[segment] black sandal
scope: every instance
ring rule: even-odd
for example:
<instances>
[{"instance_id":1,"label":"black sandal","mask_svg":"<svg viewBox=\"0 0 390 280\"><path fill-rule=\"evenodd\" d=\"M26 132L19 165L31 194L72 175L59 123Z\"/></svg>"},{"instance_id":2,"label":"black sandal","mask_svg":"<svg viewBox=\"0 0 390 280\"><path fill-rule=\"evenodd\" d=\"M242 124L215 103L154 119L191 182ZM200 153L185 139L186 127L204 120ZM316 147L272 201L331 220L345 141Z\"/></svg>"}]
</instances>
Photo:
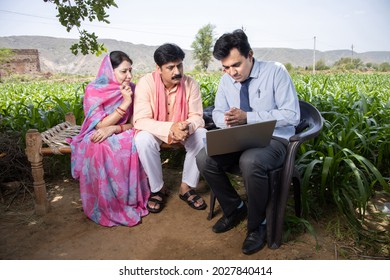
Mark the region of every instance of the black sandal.
<instances>
[{"instance_id":1,"label":"black sandal","mask_svg":"<svg viewBox=\"0 0 390 280\"><path fill-rule=\"evenodd\" d=\"M187 202L188 205L194 209L198 210L202 210L206 209L207 205L205 201L203 199L203 203L201 205L197 206L195 206L195 203L202 198L196 193L197 192L193 189L191 189L184 194L183 195L179 194L180 199L181 199L186 202ZM194 194L194 196L192 199L188 200L190 196L193 196Z\"/></svg>"},{"instance_id":2,"label":"black sandal","mask_svg":"<svg viewBox=\"0 0 390 280\"><path fill-rule=\"evenodd\" d=\"M166 194L160 191L153 193L151 193L147 203L147 208L149 212L153 213L157 213L161 212L165 205L166 199ZM154 203L154 208L150 207L149 204L149 202L153 202ZM158 207L159 208L155 208L157 205ZM157 197L161 199L154 198Z\"/></svg>"}]
</instances>

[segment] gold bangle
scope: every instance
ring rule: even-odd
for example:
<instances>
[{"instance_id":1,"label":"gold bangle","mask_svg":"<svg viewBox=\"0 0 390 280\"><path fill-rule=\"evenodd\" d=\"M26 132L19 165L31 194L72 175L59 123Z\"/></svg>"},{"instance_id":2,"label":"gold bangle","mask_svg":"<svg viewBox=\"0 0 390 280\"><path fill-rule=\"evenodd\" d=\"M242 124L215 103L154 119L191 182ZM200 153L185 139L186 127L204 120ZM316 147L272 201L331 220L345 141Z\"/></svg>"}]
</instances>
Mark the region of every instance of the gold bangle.
<instances>
[{"instance_id":1,"label":"gold bangle","mask_svg":"<svg viewBox=\"0 0 390 280\"><path fill-rule=\"evenodd\" d=\"M122 124L118 125L120 126L120 133L122 133L124 131L123 126Z\"/></svg>"}]
</instances>

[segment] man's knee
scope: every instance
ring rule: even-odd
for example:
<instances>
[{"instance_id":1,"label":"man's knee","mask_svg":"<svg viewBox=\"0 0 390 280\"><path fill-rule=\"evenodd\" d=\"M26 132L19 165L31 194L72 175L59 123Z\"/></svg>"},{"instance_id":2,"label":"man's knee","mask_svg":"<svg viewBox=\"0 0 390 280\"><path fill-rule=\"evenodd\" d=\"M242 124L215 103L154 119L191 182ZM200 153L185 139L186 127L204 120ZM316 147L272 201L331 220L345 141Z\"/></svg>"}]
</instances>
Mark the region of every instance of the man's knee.
<instances>
[{"instance_id":1,"label":"man's knee","mask_svg":"<svg viewBox=\"0 0 390 280\"><path fill-rule=\"evenodd\" d=\"M205 145L206 131L204 128L199 128L190 136L192 139L192 144L193 142L195 147L196 145L197 149L199 149Z\"/></svg>"},{"instance_id":2,"label":"man's knee","mask_svg":"<svg viewBox=\"0 0 390 280\"><path fill-rule=\"evenodd\" d=\"M137 150L145 149L149 149L154 146L157 147L159 146L154 136L150 133L146 131L139 131L135 137L135 143Z\"/></svg>"},{"instance_id":3,"label":"man's knee","mask_svg":"<svg viewBox=\"0 0 390 280\"><path fill-rule=\"evenodd\" d=\"M252 173L256 171L259 173L263 175L267 173L267 168L266 164L263 163L260 156L255 152L246 152L241 155L239 163L240 169L244 177L246 173L249 175L254 174Z\"/></svg>"},{"instance_id":4,"label":"man's knee","mask_svg":"<svg viewBox=\"0 0 390 280\"><path fill-rule=\"evenodd\" d=\"M196 163L198 168L201 173L203 171L206 166L206 162L208 157L207 154L205 150L205 148L202 148L196 156Z\"/></svg>"}]
</instances>

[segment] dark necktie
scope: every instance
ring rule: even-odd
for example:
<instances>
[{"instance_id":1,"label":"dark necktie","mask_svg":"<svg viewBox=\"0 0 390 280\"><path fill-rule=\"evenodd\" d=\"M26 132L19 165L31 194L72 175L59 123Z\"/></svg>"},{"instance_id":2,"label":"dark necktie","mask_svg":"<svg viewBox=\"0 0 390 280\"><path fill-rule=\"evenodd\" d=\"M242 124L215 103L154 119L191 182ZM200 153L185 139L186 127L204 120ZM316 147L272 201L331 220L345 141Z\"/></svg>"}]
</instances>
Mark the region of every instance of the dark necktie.
<instances>
[{"instance_id":1,"label":"dark necktie","mask_svg":"<svg viewBox=\"0 0 390 280\"><path fill-rule=\"evenodd\" d=\"M240 98L240 109L246 112L248 112L252 111L252 110L249 104L249 93L248 89L251 78L249 76L249 78L242 82L241 81Z\"/></svg>"}]
</instances>

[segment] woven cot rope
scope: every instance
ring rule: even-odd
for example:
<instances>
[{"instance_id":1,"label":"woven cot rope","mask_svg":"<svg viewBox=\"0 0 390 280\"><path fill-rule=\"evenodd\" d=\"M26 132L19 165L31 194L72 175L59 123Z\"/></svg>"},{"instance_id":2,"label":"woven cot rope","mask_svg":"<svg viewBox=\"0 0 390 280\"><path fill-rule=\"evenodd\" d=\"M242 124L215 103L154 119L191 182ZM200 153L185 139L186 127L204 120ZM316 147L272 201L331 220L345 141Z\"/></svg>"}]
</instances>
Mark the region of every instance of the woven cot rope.
<instances>
[{"instance_id":1,"label":"woven cot rope","mask_svg":"<svg viewBox=\"0 0 390 280\"><path fill-rule=\"evenodd\" d=\"M60 124L59 124L52 128L42 133L41 134L42 139L45 144L50 147L53 153L56 154L62 154L59 150L59 148L64 147L69 147L69 143L66 140L66 138L70 138L79 134L81 126L77 125L73 125L69 122L64 122Z\"/></svg>"}]
</instances>

